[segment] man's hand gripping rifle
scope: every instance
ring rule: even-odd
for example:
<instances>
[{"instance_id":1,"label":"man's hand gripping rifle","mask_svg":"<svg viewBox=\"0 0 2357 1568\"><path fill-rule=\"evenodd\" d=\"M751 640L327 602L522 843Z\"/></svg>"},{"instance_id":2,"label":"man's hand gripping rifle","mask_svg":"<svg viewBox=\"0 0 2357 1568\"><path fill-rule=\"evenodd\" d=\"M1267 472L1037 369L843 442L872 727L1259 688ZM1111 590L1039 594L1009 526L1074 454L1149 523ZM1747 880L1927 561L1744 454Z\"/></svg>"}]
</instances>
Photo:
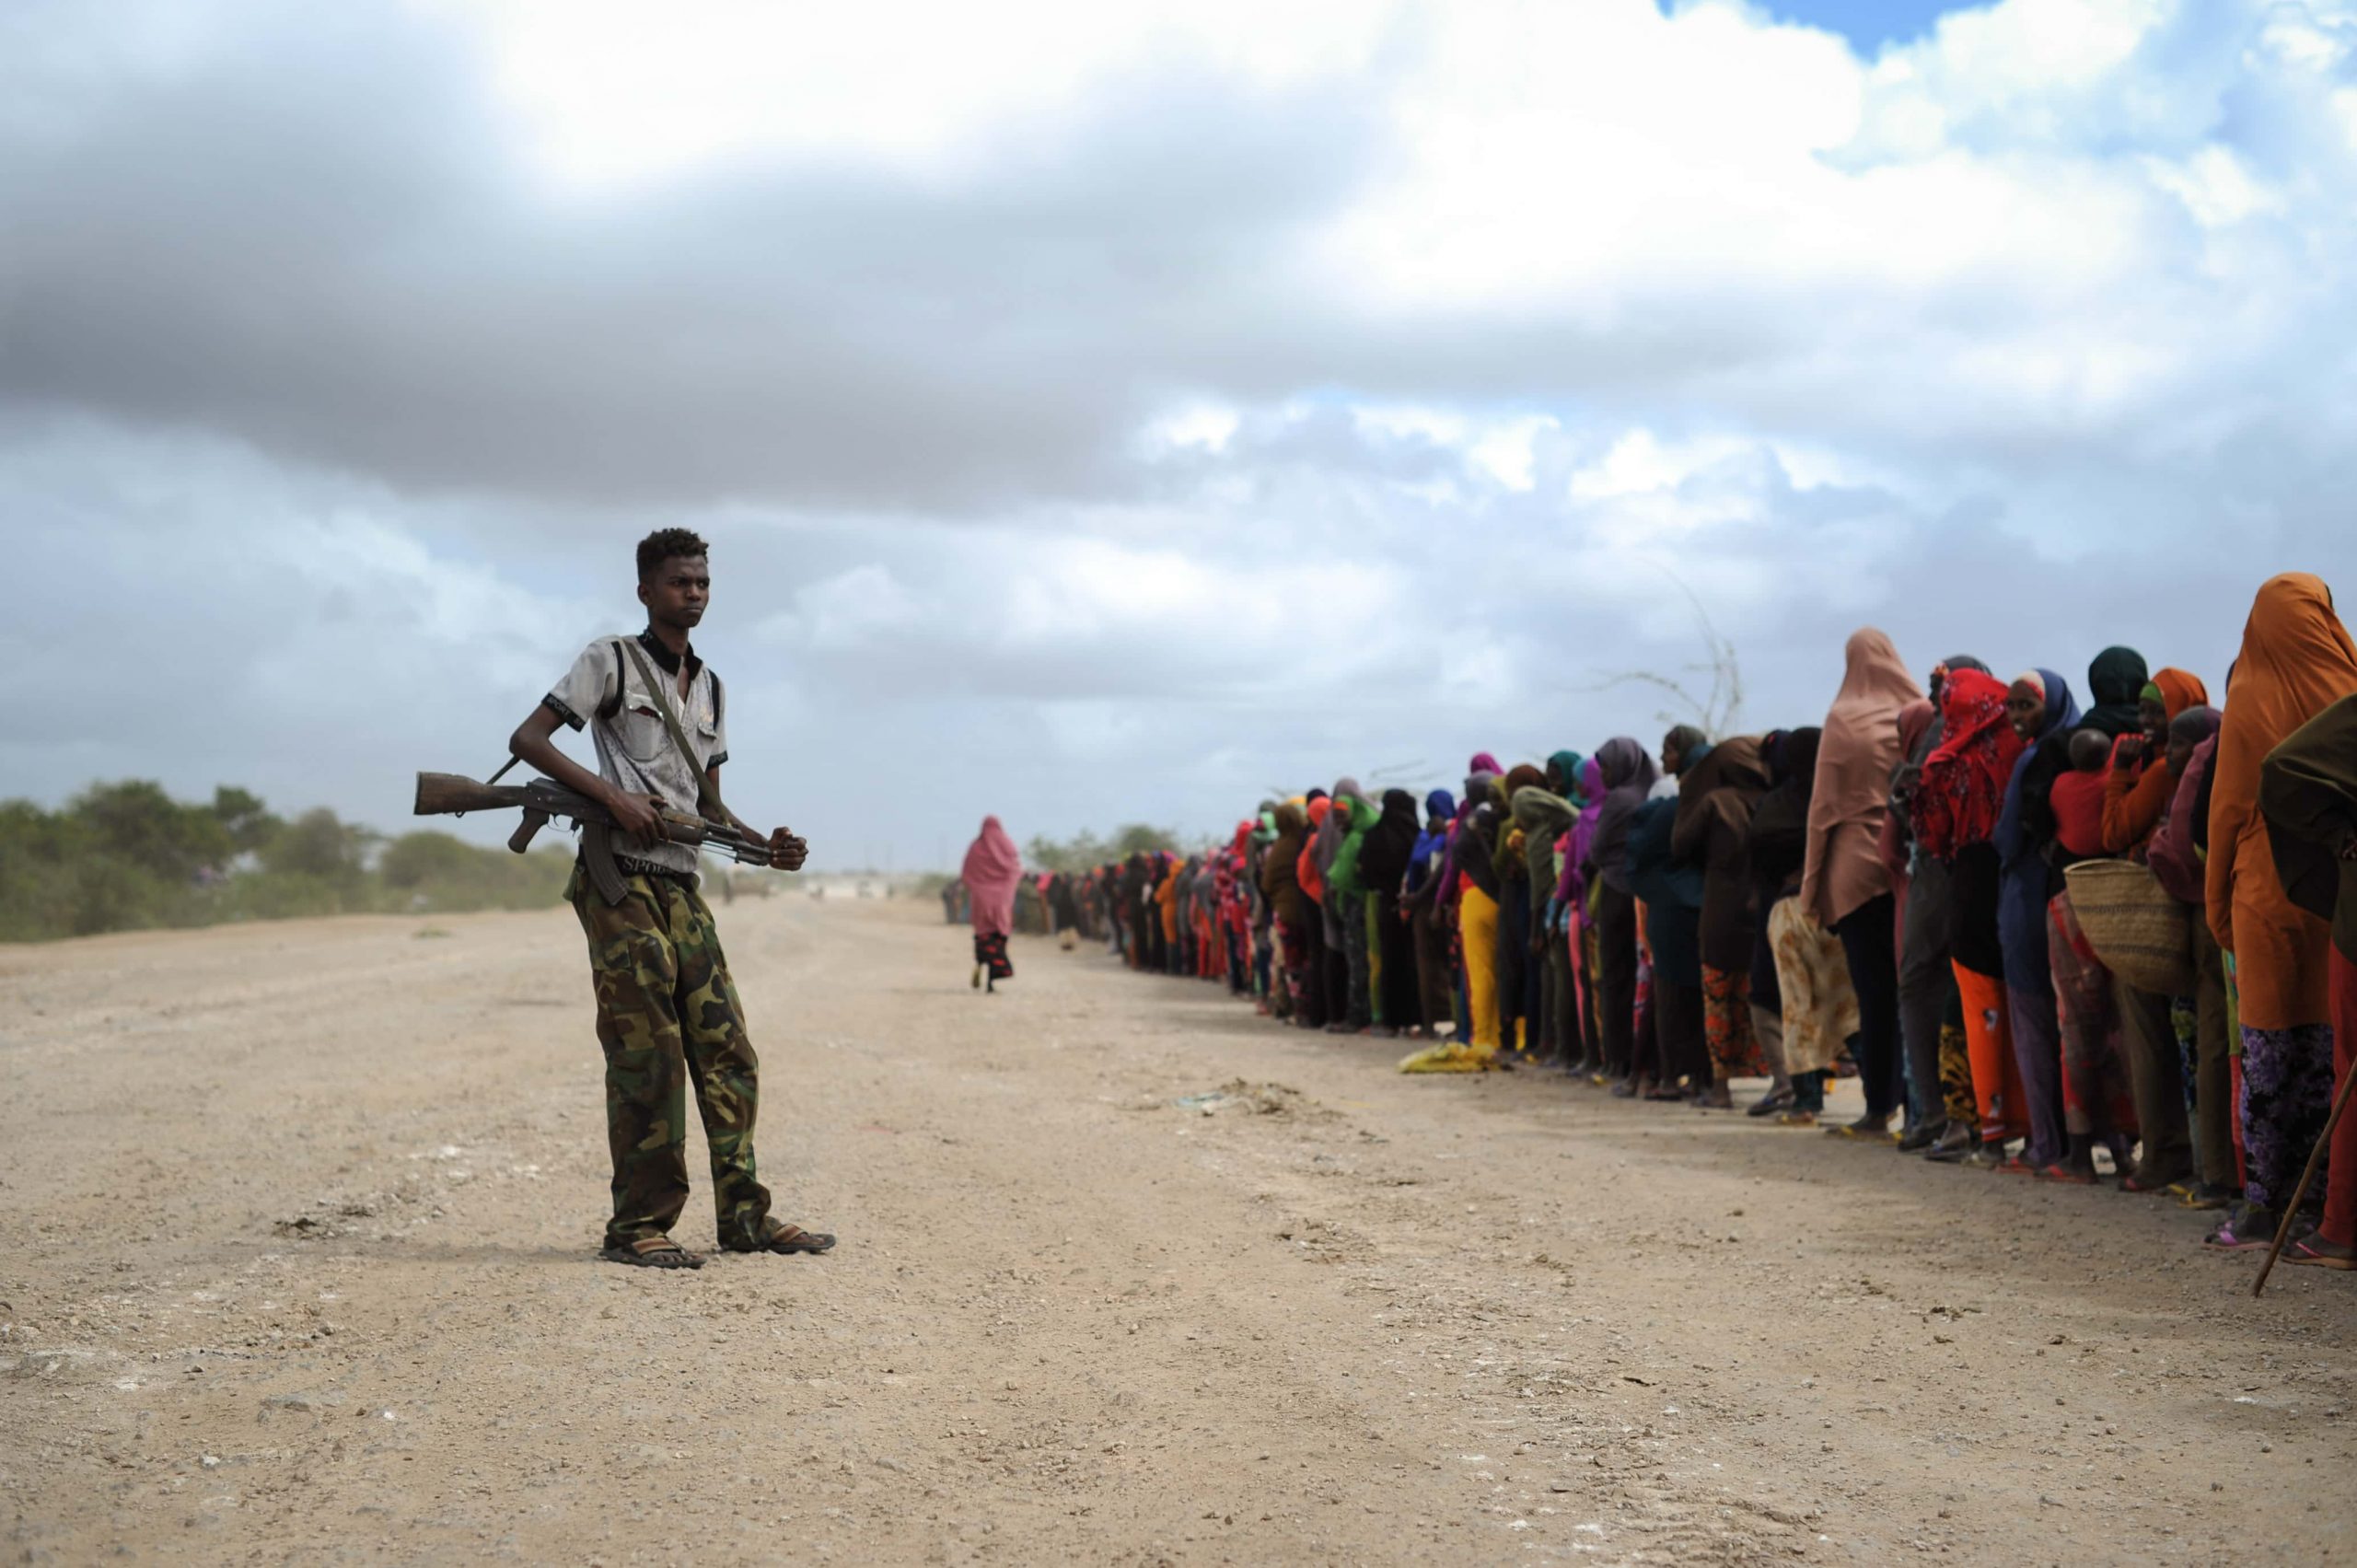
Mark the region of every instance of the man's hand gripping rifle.
<instances>
[{"instance_id":1,"label":"man's hand gripping rifle","mask_svg":"<svg viewBox=\"0 0 2357 1568\"><path fill-rule=\"evenodd\" d=\"M456 774L421 772L416 777L415 815L459 815L482 810L521 809L524 819L507 842L512 852L524 854L538 832L552 819L561 819L575 823L581 833L581 863L601 897L610 904L621 902L627 893L623 875L614 857L618 829L614 818L601 804L541 778L519 786L484 784ZM769 841L667 806L657 806L656 816L665 842L695 845L743 864L768 866L779 865L778 852Z\"/></svg>"}]
</instances>

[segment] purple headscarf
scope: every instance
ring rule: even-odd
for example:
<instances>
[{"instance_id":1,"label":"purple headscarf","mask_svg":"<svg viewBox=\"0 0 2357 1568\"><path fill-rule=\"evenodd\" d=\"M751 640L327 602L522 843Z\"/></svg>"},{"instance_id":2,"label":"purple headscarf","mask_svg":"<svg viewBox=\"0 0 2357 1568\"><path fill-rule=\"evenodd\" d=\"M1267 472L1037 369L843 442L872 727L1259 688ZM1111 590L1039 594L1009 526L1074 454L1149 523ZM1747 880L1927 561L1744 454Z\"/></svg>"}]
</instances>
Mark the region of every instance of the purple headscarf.
<instances>
[{"instance_id":1,"label":"purple headscarf","mask_svg":"<svg viewBox=\"0 0 2357 1568\"><path fill-rule=\"evenodd\" d=\"M1605 794L1591 842L1590 856L1604 882L1618 892L1631 892L1623 867L1631 819L1639 807L1644 804L1660 773L1652 754L1635 739L1623 736L1609 739L1597 749L1594 761L1598 764Z\"/></svg>"},{"instance_id":2,"label":"purple headscarf","mask_svg":"<svg viewBox=\"0 0 2357 1568\"><path fill-rule=\"evenodd\" d=\"M1457 845L1459 831L1480 804L1490 799L1490 786L1499 775L1496 772L1477 769L1466 781L1466 793L1447 832L1448 848L1444 858L1440 896L1444 903L1454 902L1457 896ZM1486 752L1474 757L1476 763L1489 760Z\"/></svg>"},{"instance_id":3,"label":"purple headscarf","mask_svg":"<svg viewBox=\"0 0 2357 1568\"><path fill-rule=\"evenodd\" d=\"M1583 912L1588 886L1579 868L1593 847L1606 792L1601 765L1596 757L1583 761L1577 776L1580 792L1586 804L1582 807L1569 836L1562 870L1556 889L1556 897Z\"/></svg>"}]
</instances>

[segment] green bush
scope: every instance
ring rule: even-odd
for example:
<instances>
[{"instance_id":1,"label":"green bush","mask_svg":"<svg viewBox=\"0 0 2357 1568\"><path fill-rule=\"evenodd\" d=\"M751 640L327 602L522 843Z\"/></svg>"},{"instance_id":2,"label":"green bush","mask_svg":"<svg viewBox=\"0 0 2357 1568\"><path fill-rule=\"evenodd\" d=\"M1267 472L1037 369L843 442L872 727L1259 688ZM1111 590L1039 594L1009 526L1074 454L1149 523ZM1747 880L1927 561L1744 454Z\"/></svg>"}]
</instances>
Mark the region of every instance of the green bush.
<instances>
[{"instance_id":1,"label":"green bush","mask_svg":"<svg viewBox=\"0 0 2357 1568\"><path fill-rule=\"evenodd\" d=\"M470 845L445 832L424 830L402 835L387 844L377 866L377 879L399 909L454 911L538 907L558 901L569 874L574 856L570 847L545 847L519 856L503 849L491 850Z\"/></svg>"},{"instance_id":2,"label":"green bush","mask_svg":"<svg viewBox=\"0 0 2357 1568\"><path fill-rule=\"evenodd\" d=\"M274 874L309 878L342 889L356 887L366 876L367 853L379 836L365 829L342 822L333 812L322 807L307 811L260 845L257 853L264 869Z\"/></svg>"},{"instance_id":3,"label":"green bush","mask_svg":"<svg viewBox=\"0 0 2357 1568\"><path fill-rule=\"evenodd\" d=\"M115 931L357 912L430 912L547 907L560 900L573 857L562 841L526 855L470 844L439 830L412 832L389 840L320 807L283 821L249 791L223 785L207 806L179 803L151 781L94 784L53 813L22 800L0 802L0 941L33 941Z\"/></svg>"},{"instance_id":4,"label":"green bush","mask_svg":"<svg viewBox=\"0 0 2357 1568\"><path fill-rule=\"evenodd\" d=\"M1026 864L1037 869L1073 873L1084 872L1110 862L1126 860L1133 853L1176 849L1178 838L1174 831L1143 823L1129 823L1117 828L1109 840L1085 830L1068 841L1056 841L1044 835L1035 836L1025 848Z\"/></svg>"},{"instance_id":5,"label":"green bush","mask_svg":"<svg viewBox=\"0 0 2357 1568\"><path fill-rule=\"evenodd\" d=\"M116 784L92 785L67 807L74 824L99 851L151 870L167 882L186 881L203 868L224 863L235 853L229 831L209 808L173 802L159 784L150 781L125 781Z\"/></svg>"}]
</instances>

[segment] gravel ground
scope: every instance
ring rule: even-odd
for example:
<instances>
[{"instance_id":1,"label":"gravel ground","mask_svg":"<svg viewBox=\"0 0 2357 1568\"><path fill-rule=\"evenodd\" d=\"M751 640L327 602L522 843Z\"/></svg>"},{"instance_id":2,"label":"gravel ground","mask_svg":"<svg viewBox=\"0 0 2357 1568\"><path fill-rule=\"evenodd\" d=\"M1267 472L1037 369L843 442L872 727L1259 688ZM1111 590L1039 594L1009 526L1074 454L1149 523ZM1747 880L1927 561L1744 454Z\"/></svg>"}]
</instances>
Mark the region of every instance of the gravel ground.
<instances>
[{"instance_id":1,"label":"gravel ground","mask_svg":"<svg viewBox=\"0 0 2357 1568\"><path fill-rule=\"evenodd\" d=\"M1399 1046L1281 1031L1206 984L1131 976L1100 953L1016 943L1017 980L996 998L967 988L968 939L928 905L778 898L720 915L767 1071L761 1152L783 1216L843 1236L826 1259L721 1258L695 1275L626 1270L594 1260L607 1169L581 939L569 913L333 920L0 949L0 1493L9 1559L241 1562L2318 1562L2357 1559L2357 1278L2287 1269L2253 1302L2254 1259L2203 1256L2200 1216L2109 1190L2055 1190L1692 1109L1628 1105L1539 1074L1410 1080L1388 1071ZM713 1237L700 1151L686 1243Z\"/></svg>"}]
</instances>

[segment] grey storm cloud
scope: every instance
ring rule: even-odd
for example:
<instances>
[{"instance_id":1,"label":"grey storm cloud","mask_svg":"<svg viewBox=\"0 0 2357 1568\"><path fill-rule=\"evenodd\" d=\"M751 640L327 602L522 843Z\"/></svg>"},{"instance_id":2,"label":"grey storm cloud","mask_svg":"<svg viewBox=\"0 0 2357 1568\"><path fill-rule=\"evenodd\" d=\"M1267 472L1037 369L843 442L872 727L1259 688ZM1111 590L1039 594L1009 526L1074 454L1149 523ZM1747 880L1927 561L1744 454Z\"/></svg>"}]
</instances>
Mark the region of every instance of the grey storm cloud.
<instances>
[{"instance_id":1,"label":"grey storm cloud","mask_svg":"<svg viewBox=\"0 0 2357 1568\"><path fill-rule=\"evenodd\" d=\"M1796 274L1731 255L1530 298L1370 306L1305 261L1304 238L1399 166L1399 131L1382 112L1387 75L1260 90L1178 64L1097 84L1055 136L989 132L954 176L799 155L754 155L624 191L560 192L537 176L470 40L455 25L407 8L232 6L169 67L109 52L98 13L60 6L35 14L105 64L60 73L55 51L25 50L6 80L28 108L0 120L0 396L227 435L295 459L362 470L411 489L485 489L574 503L966 508L1133 490L1129 438L1161 402L1197 389L1250 406L1328 384L1378 397L1598 402L1637 420L1715 416L1763 431L1840 430L1855 447L1916 462L1993 465L2033 481L2086 450L2167 437L2142 456L2165 470L2265 422L2258 400L2289 389L2345 401L2335 371L2346 337L2290 324L2303 301L2332 298L2341 265L2276 273L2265 304L2243 305L2219 288L2205 239L2172 203L2090 213L2097 235L2154 252L2132 291L2000 273L1924 296L1864 266ZM2269 342L2263 357L2200 353L2181 387L2159 366L2136 397L1961 385L1939 356L1976 343L2032 356L2056 317L2095 335L2090 350L2166 325L2193 342L2235 329ZM2184 71L2202 119L2253 126L2245 155L2263 170L2313 159L2320 135L2206 67ZM2092 128L2179 152L2198 139L2174 120L2128 128L2110 100L2078 108ZM2350 219L2302 210L2299 231L2345 242ZM1518 199L1543 215L1562 200L1540 186ZM2033 152L2060 133L2025 121ZM1571 139L1566 163L1601 156Z\"/></svg>"},{"instance_id":2,"label":"grey storm cloud","mask_svg":"<svg viewBox=\"0 0 2357 1568\"><path fill-rule=\"evenodd\" d=\"M1209 832L1283 780L1448 783L1475 749L1531 755L1663 727L1664 697L1630 673L1688 677L1707 621L1741 652L1747 726L1812 723L1833 690L1846 631L1880 623L1919 671L1950 652L2073 672L2113 641L2221 680L2252 587L2278 568L2356 577L2347 289L2357 162L2332 107L2357 79L2343 14L2317 4L2179 8L2110 62L2051 64L1988 10L1975 37L1869 70L1745 13L1740 30L1675 35L1631 107L1482 77L1426 97L1465 9L1417 7L1365 68L1265 83L1178 52L1090 76L1046 127L980 120L938 167L830 145L753 147L612 186L552 181L459 12L365 4L87 6L53 0L0 13L0 503L14 555L60 586L22 596L0 641L17 668L0 791L52 801L100 776L239 783L398 827L411 768L490 766L507 730L588 638L627 626L631 541L680 521L710 536L720 593L700 644L732 682L733 799L787 817L830 856L940 857L996 808L1023 834L1144 818ZM1677 29L1689 10L1635 0L1562 12L1562 28ZM1859 107L1846 145L1779 122L1849 93ZM1666 178L1647 149L1694 134L1724 99L1735 119Z\"/></svg>"},{"instance_id":3,"label":"grey storm cloud","mask_svg":"<svg viewBox=\"0 0 2357 1568\"><path fill-rule=\"evenodd\" d=\"M1161 401L1195 388L1248 405L1332 384L1378 397L1598 401L1638 420L1713 416L1786 434L1838 427L1853 447L1914 462L1990 465L2034 482L2085 456L2134 450L2156 471L2210 460L2210 443L2269 438L2267 400L2290 394L2342 403L2346 326L2313 330L2341 280L2351 219L2325 203L2261 220L2305 265L2256 265L2270 288L2259 300L2220 287L2218 247L2177 204L2150 194L2087 212L2091 238L2147 252L2131 290L2031 265L1926 291L1863 264L1797 273L1730 255L1532 297L1372 308L1305 263L1303 238L1398 168L1406 152L1383 108L1387 75L1261 90L1178 64L1097 83L1055 136L990 132L953 176L847 159L759 154L621 192L558 192L535 175L476 47L457 25L408 8L231 6L168 67L105 47L106 19L82 7L37 7L33 17L104 64L62 73L66 46L22 51L6 81L28 108L0 120L0 395L229 435L296 459L371 472L407 488L481 488L571 502L970 507L1132 489L1126 442ZM2146 156L2187 153L2224 128L2257 173L2294 176L2342 140L2291 107L2329 93L2260 98L2224 61L2253 30L2189 17L2151 47L2168 94L2084 91L2042 116L2016 115L1998 157L2059 159L2072 134L2126 139ZM2056 331L2084 331L2090 360L2163 329L2182 342L2128 394L1960 377L1942 360L1959 350L2068 353ZM1962 145L1991 144L1999 132L1978 108L1951 110ZM1848 159L1869 178L1904 161L1888 150ZM2267 344L2264 355L2216 352L2227 332ZM1541 215L1563 200L1539 186L1517 198ZM1567 132L1567 165L1602 157ZM2312 438L2295 472L2334 459ZM2296 418L2270 444L2300 446Z\"/></svg>"},{"instance_id":4,"label":"grey storm cloud","mask_svg":"<svg viewBox=\"0 0 2357 1568\"><path fill-rule=\"evenodd\" d=\"M1273 325L1253 280L1277 240L1349 188L1369 135L1349 101L1333 94L1258 99L1180 75L1119 85L1066 145L1029 149L964 184L785 163L719 169L639 192L569 197L537 185L461 41L407 12L343 6L261 7L245 18L252 32L164 81L127 70L48 114L0 126L0 395L230 435L294 459L363 470L411 488L481 488L598 503L941 505L1106 487L1123 440L1207 339L1233 345Z\"/></svg>"}]
</instances>

